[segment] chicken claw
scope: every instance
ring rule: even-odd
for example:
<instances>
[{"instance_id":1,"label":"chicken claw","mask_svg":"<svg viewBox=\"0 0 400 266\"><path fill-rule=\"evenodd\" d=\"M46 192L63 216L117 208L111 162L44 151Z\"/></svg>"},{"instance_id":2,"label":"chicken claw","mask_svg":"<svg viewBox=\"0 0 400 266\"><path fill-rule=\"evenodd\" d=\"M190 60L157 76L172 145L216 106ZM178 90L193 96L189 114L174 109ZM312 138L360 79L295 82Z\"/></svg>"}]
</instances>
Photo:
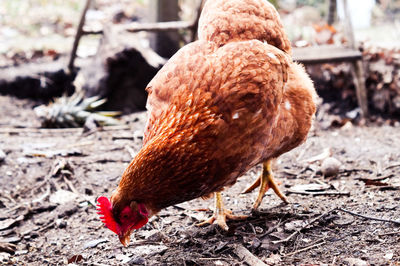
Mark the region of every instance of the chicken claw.
<instances>
[{"instance_id":1,"label":"chicken claw","mask_svg":"<svg viewBox=\"0 0 400 266\"><path fill-rule=\"evenodd\" d=\"M223 204L222 197L220 192L216 192L215 195L215 208L213 216L206 220L206 221L196 224L196 226L204 226L209 224L213 224L215 222L217 223L219 227L226 231L230 230L226 222L227 219L232 220L242 220L248 218L248 216L244 215L233 215L231 210L225 209Z\"/></svg>"},{"instance_id":2,"label":"chicken claw","mask_svg":"<svg viewBox=\"0 0 400 266\"><path fill-rule=\"evenodd\" d=\"M269 160L263 163L263 172L261 176L247 189L242 193L248 193L252 191L259 186L260 186L259 193L257 198L253 206L253 211L257 209L261 203L264 196L267 191L271 188L272 188L277 195L286 203L289 203L288 199L283 194L279 189L279 188L274 179L271 167L271 160Z\"/></svg>"}]
</instances>

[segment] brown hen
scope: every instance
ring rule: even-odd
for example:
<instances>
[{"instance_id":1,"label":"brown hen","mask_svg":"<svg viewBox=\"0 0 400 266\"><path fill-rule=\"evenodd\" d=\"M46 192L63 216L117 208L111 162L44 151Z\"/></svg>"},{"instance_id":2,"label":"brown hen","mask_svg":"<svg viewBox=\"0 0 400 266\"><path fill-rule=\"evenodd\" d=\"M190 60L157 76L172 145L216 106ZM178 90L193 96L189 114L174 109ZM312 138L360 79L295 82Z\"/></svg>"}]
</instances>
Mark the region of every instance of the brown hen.
<instances>
[{"instance_id":1,"label":"brown hen","mask_svg":"<svg viewBox=\"0 0 400 266\"><path fill-rule=\"evenodd\" d=\"M166 207L216 192L216 210L214 215L207 223L216 221L222 228L227 229L226 218L244 218L232 214L223 207L220 191L234 184L238 178L252 167L260 163L264 164L263 174L250 190L260 185L259 197L253 207L258 207L266 190L271 186L283 200L287 200L275 185L270 167L271 160L301 144L306 138L315 110L315 93L313 85L302 66L292 62L290 55L291 48L276 11L266 0L209 0L205 6L199 22L199 40L184 47L176 53L151 81L147 89L149 95L147 105L149 116L146 128L143 147L125 171L120 182L109 203L103 197L99 206L99 212L107 226L118 234L122 243L126 244L132 230L146 223L148 218Z\"/></svg>"}]
</instances>

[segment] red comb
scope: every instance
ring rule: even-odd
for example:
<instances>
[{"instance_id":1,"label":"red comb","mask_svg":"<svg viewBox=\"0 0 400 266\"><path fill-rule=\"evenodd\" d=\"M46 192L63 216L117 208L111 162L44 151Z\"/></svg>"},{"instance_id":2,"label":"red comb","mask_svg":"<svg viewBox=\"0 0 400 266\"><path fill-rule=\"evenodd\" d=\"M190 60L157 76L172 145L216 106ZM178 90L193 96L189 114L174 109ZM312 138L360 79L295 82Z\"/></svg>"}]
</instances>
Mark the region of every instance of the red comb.
<instances>
[{"instance_id":1,"label":"red comb","mask_svg":"<svg viewBox=\"0 0 400 266\"><path fill-rule=\"evenodd\" d=\"M113 217L112 212L112 206L108 198L104 197L99 197L97 200L98 204L97 205L97 212L100 216L101 221L104 223L106 227L117 234L118 234L117 225L117 224Z\"/></svg>"}]
</instances>

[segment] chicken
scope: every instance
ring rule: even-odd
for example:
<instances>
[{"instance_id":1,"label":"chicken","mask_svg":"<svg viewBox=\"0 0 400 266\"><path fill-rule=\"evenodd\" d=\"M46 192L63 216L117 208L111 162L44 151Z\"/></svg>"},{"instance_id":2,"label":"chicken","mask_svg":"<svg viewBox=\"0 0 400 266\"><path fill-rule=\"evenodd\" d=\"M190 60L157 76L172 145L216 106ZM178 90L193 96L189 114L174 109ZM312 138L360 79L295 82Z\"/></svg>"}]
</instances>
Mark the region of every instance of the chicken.
<instances>
[{"instance_id":1,"label":"chicken","mask_svg":"<svg viewBox=\"0 0 400 266\"><path fill-rule=\"evenodd\" d=\"M105 197L99 197L98 212L106 226L118 235L122 244L127 245L132 231L144 225L152 215L169 206L215 193L216 207L214 216L200 225L216 222L227 231L226 219L241 219L245 216L236 216L224 208L220 192L235 183L237 179L252 167L260 163L264 165L263 175L248 190L260 187L259 195L253 207L258 207L266 191L270 187L286 202L285 197L274 182L270 164L271 160L301 144L306 138L315 110L315 91L312 83L302 66L292 61L290 44L284 32L277 11L265 0L213 0L206 3L199 22L199 40L183 47L171 58L148 85L147 90L149 94L147 106L149 116L146 127L143 146L124 172L117 188L112 195L110 201Z\"/></svg>"}]
</instances>

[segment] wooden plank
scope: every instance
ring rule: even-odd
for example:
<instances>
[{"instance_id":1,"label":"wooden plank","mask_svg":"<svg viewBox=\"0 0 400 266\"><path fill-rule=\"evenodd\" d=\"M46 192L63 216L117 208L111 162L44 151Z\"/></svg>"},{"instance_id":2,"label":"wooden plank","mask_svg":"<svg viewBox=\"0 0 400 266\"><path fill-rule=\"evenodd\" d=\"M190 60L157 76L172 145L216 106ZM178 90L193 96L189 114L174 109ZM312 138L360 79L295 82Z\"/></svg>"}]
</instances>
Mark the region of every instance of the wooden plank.
<instances>
[{"instance_id":1,"label":"wooden plank","mask_svg":"<svg viewBox=\"0 0 400 266\"><path fill-rule=\"evenodd\" d=\"M293 48L293 60L306 64L332 63L337 62L347 62L359 60L362 58L361 52L357 50L349 48L330 45L324 46L316 46L300 48Z\"/></svg>"},{"instance_id":2,"label":"wooden plank","mask_svg":"<svg viewBox=\"0 0 400 266\"><path fill-rule=\"evenodd\" d=\"M192 29L193 27L193 22L181 21L169 21L169 22L147 23L143 23L133 22L129 24L123 26L124 29L129 32L137 32L142 31L155 32L172 31L176 31L184 29Z\"/></svg>"}]
</instances>

